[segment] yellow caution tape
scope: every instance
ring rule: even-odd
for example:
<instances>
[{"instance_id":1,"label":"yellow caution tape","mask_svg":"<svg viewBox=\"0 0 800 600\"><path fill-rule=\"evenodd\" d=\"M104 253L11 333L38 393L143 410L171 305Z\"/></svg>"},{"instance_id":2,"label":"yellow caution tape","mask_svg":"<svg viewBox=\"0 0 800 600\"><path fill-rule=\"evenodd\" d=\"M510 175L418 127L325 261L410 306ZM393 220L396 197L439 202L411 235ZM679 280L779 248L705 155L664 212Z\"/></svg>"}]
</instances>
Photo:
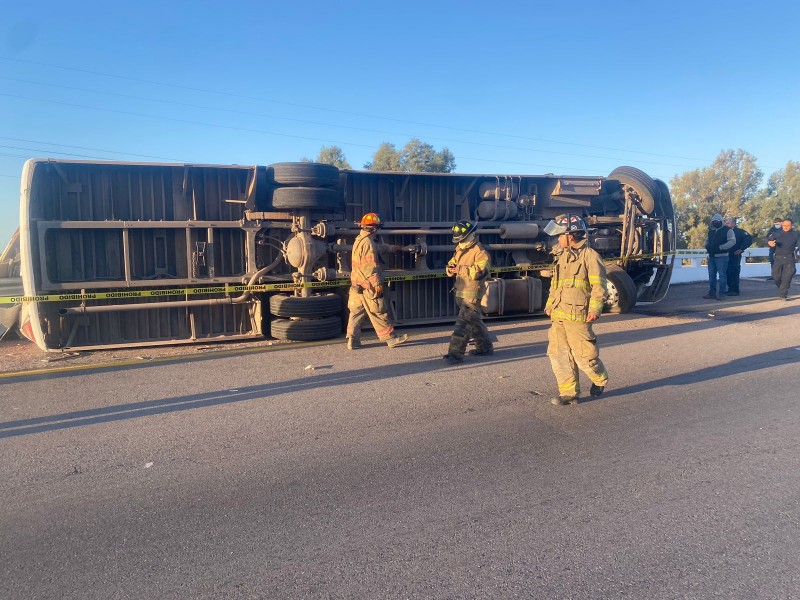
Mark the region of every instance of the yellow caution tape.
<instances>
[{"instance_id":1,"label":"yellow caution tape","mask_svg":"<svg viewBox=\"0 0 800 600\"><path fill-rule=\"evenodd\" d=\"M283 283L250 285L229 285L206 287L175 288L148 289L102 292L80 293L67 293L26 296L0 296L0 304L16 304L26 302L61 302L72 301L164 297L218 294L239 294L246 291L253 292L259 292L291 290L301 287L320 287L341 284L337 283L317 282L305 284L296 284L292 282Z\"/></svg>"},{"instance_id":2,"label":"yellow caution tape","mask_svg":"<svg viewBox=\"0 0 800 600\"><path fill-rule=\"evenodd\" d=\"M300 283L291 282L249 285L234 285L226 284L221 286L147 289L103 292L79 293L66 292L57 294L5 296L0 296L0 305L36 302L65 302L95 300L116 300L220 294L239 294L246 292L292 291L303 288L324 288L346 286L350 285L350 279L337 279L330 281L320 281ZM536 271L553 268L553 263L543 264L519 265L491 268L490 273L494 275L503 273ZM442 278L449 277L443 272L427 272L415 274L390 276L383 278L387 282L400 282ZM607 263L638 260L654 257L658 255L641 255L631 258L617 258L606 260Z\"/></svg>"}]
</instances>

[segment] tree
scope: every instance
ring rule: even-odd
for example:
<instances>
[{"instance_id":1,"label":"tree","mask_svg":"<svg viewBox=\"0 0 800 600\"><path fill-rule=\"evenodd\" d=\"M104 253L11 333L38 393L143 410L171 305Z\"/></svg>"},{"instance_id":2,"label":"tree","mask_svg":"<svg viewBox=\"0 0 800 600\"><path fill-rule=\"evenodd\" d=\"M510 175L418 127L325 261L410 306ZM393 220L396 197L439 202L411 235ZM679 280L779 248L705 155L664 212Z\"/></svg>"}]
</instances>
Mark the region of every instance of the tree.
<instances>
[{"instance_id":1,"label":"tree","mask_svg":"<svg viewBox=\"0 0 800 600\"><path fill-rule=\"evenodd\" d=\"M332 146L323 146L319 152L317 157L314 162L333 165L340 169L352 169L346 158L343 151L340 147L334 145ZM300 162L312 162L307 158L303 157Z\"/></svg>"},{"instance_id":2,"label":"tree","mask_svg":"<svg viewBox=\"0 0 800 600\"><path fill-rule=\"evenodd\" d=\"M412 138L403 149L401 153L401 165L404 171L413 172L448 173L453 171L455 167L455 159L449 149L445 148L440 152L436 152L431 144L421 142L418 138Z\"/></svg>"},{"instance_id":3,"label":"tree","mask_svg":"<svg viewBox=\"0 0 800 600\"><path fill-rule=\"evenodd\" d=\"M449 173L454 171L456 167L455 158L451 151L446 146L438 153L436 158L433 163L433 168L431 172Z\"/></svg>"},{"instance_id":4,"label":"tree","mask_svg":"<svg viewBox=\"0 0 800 600\"><path fill-rule=\"evenodd\" d=\"M800 219L800 162L789 161L784 169L775 172L769 177L766 186L748 206L746 212L746 219L749 226L748 231L764 246L767 231L772 225L774 218L790 218L797 223Z\"/></svg>"},{"instance_id":5,"label":"tree","mask_svg":"<svg viewBox=\"0 0 800 600\"><path fill-rule=\"evenodd\" d=\"M400 163L404 170L413 173L450 173L456 166L456 162L452 152L444 147L441 152L437 152L430 144L421 141L417 138L412 138L405 146L400 154Z\"/></svg>"},{"instance_id":6,"label":"tree","mask_svg":"<svg viewBox=\"0 0 800 600\"><path fill-rule=\"evenodd\" d=\"M400 153L392 143L384 142L378 148L373 156L372 161L365 164L364 168L368 170L377 171L402 171Z\"/></svg>"},{"instance_id":7,"label":"tree","mask_svg":"<svg viewBox=\"0 0 800 600\"><path fill-rule=\"evenodd\" d=\"M682 247L700 248L704 246L711 217L716 213L726 216L739 217L748 213L750 204L757 197L758 187L764 175L757 167L755 157L743 150L727 150L721 152L710 167L696 170L677 175L670 181L670 189L678 219L679 243Z\"/></svg>"},{"instance_id":8,"label":"tree","mask_svg":"<svg viewBox=\"0 0 800 600\"><path fill-rule=\"evenodd\" d=\"M452 172L455 168L455 159L452 153L446 147L437 152L431 144L421 142L418 138L413 138L399 152L393 144L386 142L382 143L376 151L371 162L365 163L364 168L375 171L389 171L443 173Z\"/></svg>"}]
</instances>

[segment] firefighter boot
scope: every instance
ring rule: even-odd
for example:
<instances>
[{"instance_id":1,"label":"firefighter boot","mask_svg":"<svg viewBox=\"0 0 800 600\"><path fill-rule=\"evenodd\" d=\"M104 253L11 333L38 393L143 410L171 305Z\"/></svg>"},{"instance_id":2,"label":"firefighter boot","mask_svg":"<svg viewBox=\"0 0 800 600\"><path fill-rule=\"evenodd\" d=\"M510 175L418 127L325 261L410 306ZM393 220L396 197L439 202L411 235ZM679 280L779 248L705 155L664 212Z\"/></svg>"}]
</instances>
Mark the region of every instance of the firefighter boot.
<instances>
[{"instance_id":1,"label":"firefighter boot","mask_svg":"<svg viewBox=\"0 0 800 600\"><path fill-rule=\"evenodd\" d=\"M463 358L461 358L455 355L451 354L445 354L442 358L450 364L459 364L463 362Z\"/></svg>"},{"instance_id":2,"label":"firefighter boot","mask_svg":"<svg viewBox=\"0 0 800 600\"><path fill-rule=\"evenodd\" d=\"M592 383L590 390L590 395L595 398L600 396L603 394L605 386L599 386Z\"/></svg>"},{"instance_id":3,"label":"firefighter boot","mask_svg":"<svg viewBox=\"0 0 800 600\"><path fill-rule=\"evenodd\" d=\"M577 396L573 397L565 396L558 396L551 399L551 404L558 406L562 406L572 404L578 404L579 400Z\"/></svg>"},{"instance_id":4,"label":"firefighter boot","mask_svg":"<svg viewBox=\"0 0 800 600\"><path fill-rule=\"evenodd\" d=\"M408 334L403 334L400 336L393 336L386 341L387 345L391 348L394 348L406 342L409 338Z\"/></svg>"},{"instance_id":5,"label":"firefighter boot","mask_svg":"<svg viewBox=\"0 0 800 600\"><path fill-rule=\"evenodd\" d=\"M360 349L361 347L361 343L359 338L353 337L348 337L347 340L347 349L350 350Z\"/></svg>"},{"instance_id":6,"label":"firefighter boot","mask_svg":"<svg viewBox=\"0 0 800 600\"><path fill-rule=\"evenodd\" d=\"M452 364L463 362L466 347L469 339L467 336L461 335L456 331L451 336L447 354L445 354L442 358Z\"/></svg>"},{"instance_id":7,"label":"firefighter boot","mask_svg":"<svg viewBox=\"0 0 800 600\"><path fill-rule=\"evenodd\" d=\"M469 350L468 354L474 356L479 356L492 355L494 351L493 347L489 346L488 348L484 349L473 349Z\"/></svg>"}]
</instances>

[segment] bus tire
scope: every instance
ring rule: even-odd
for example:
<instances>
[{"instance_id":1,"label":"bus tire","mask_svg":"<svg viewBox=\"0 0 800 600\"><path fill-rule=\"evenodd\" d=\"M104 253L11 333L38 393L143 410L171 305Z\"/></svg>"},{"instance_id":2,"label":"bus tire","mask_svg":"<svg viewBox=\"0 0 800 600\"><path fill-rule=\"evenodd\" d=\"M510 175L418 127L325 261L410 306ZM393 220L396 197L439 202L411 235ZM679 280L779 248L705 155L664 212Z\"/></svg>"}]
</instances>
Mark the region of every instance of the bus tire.
<instances>
[{"instance_id":1,"label":"bus tire","mask_svg":"<svg viewBox=\"0 0 800 600\"><path fill-rule=\"evenodd\" d=\"M339 177L339 169L333 165L318 163L289 162L272 164L268 168L268 172L272 175L272 179L276 185L318 187L337 187Z\"/></svg>"},{"instance_id":2,"label":"bus tire","mask_svg":"<svg viewBox=\"0 0 800 600\"><path fill-rule=\"evenodd\" d=\"M619 181L621 184L632 187L639 196L639 207L644 214L651 214L654 210L656 205L656 201L660 196L660 192L659 188L653 179L648 175L642 171L633 167L622 166L613 170L606 179Z\"/></svg>"},{"instance_id":3,"label":"bus tire","mask_svg":"<svg viewBox=\"0 0 800 600\"><path fill-rule=\"evenodd\" d=\"M635 283L627 272L617 265L608 265L606 277L607 279L607 291L608 293L604 307L604 312L612 314L624 314L629 312L636 303L637 297L637 289Z\"/></svg>"},{"instance_id":4,"label":"bus tire","mask_svg":"<svg viewBox=\"0 0 800 600\"><path fill-rule=\"evenodd\" d=\"M306 297L295 296L279 294L271 296L269 300L270 312L273 316L290 318L294 317L315 319L339 314L342 309L342 298L336 294L331 293L327 294L317 294Z\"/></svg>"},{"instance_id":5,"label":"bus tire","mask_svg":"<svg viewBox=\"0 0 800 600\"><path fill-rule=\"evenodd\" d=\"M316 209L331 210L337 210L342 208L342 204L337 190L315 187L284 187L276 188L273 193L272 204L274 209L291 210L305 209L312 210Z\"/></svg>"},{"instance_id":6,"label":"bus tire","mask_svg":"<svg viewBox=\"0 0 800 600\"><path fill-rule=\"evenodd\" d=\"M271 323L271 336L277 339L293 341L311 341L335 338L342 334L342 319L338 316L330 316L317 319L285 319L281 318L273 319Z\"/></svg>"}]
</instances>

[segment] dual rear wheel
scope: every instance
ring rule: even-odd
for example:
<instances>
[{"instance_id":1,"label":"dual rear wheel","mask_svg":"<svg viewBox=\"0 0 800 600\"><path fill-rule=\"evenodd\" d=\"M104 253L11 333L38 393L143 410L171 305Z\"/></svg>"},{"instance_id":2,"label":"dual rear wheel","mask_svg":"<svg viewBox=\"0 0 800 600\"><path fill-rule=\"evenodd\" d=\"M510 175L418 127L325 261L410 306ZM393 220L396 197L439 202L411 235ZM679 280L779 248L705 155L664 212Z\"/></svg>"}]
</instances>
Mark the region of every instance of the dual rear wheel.
<instances>
[{"instance_id":1,"label":"dual rear wheel","mask_svg":"<svg viewBox=\"0 0 800 600\"><path fill-rule=\"evenodd\" d=\"M330 293L312 295L305 297L277 294L269 298L270 312L274 317L271 322L271 335L278 339L297 341L310 341L334 338L340 335L342 331L342 298L337 294Z\"/></svg>"},{"instance_id":2,"label":"dual rear wheel","mask_svg":"<svg viewBox=\"0 0 800 600\"><path fill-rule=\"evenodd\" d=\"M343 200L337 188L339 179L339 170L336 166L319 163L276 163L268 167L268 176L274 187L272 194L272 205L274 209L287 211L302 210L343 211Z\"/></svg>"},{"instance_id":3,"label":"dual rear wheel","mask_svg":"<svg viewBox=\"0 0 800 600\"><path fill-rule=\"evenodd\" d=\"M268 176L273 186L271 204L273 209L290 212L301 211L344 212L344 201L338 189L339 170L336 166L320 163L291 162L271 164L268 168ZM342 330L342 297L336 293L310 295L306 297L281 294L270 296L269 305L272 317L270 325L271 334L274 338L295 341L310 341L334 338L340 335Z\"/></svg>"}]
</instances>

